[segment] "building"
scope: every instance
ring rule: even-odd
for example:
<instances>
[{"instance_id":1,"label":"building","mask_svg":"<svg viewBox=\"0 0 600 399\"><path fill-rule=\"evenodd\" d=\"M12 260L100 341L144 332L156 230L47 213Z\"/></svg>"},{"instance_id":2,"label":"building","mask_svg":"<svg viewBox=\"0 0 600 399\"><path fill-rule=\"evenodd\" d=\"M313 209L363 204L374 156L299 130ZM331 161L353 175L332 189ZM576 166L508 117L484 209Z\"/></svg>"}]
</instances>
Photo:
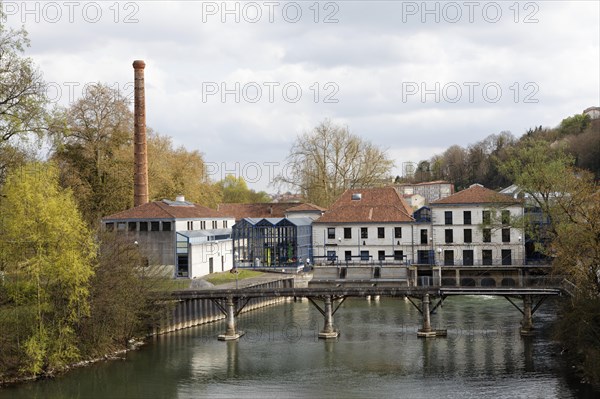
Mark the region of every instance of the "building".
<instances>
[{"instance_id":1,"label":"building","mask_svg":"<svg viewBox=\"0 0 600 399\"><path fill-rule=\"evenodd\" d=\"M233 262L231 236L231 229L235 222L235 218L226 216L221 212L186 201L181 195L174 201L166 200L150 202L103 218L102 223L105 230L124 234L139 246L141 252L147 259L149 265L162 268L166 273L175 277L192 278L199 277L214 272L232 269Z\"/></svg>"},{"instance_id":2,"label":"building","mask_svg":"<svg viewBox=\"0 0 600 399\"><path fill-rule=\"evenodd\" d=\"M308 203L304 203L288 209L285 212L285 218L300 218L305 217L310 219L315 220L322 216L326 210L326 209L313 204Z\"/></svg>"},{"instance_id":3,"label":"building","mask_svg":"<svg viewBox=\"0 0 600 399\"><path fill-rule=\"evenodd\" d=\"M404 195L413 195L417 194L421 196L425 199L425 203L427 204L454 194L454 185L448 182L439 180L441 181L437 181L409 184L400 184L397 188L400 193Z\"/></svg>"},{"instance_id":4,"label":"building","mask_svg":"<svg viewBox=\"0 0 600 399\"><path fill-rule=\"evenodd\" d=\"M224 203L218 205L218 211L224 214L232 216L237 221L247 218L256 218L260 219L265 218L283 218L288 210L301 205L299 202L273 202L271 203Z\"/></svg>"},{"instance_id":5,"label":"building","mask_svg":"<svg viewBox=\"0 0 600 399\"><path fill-rule=\"evenodd\" d=\"M486 188L478 184L474 184L468 188L450 196L431 203L432 248L435 252L435 264L439 266L521 266L525 264L524 230L514 226L514 222L524 217L524 205L522 200Z\"/></svg>"},{"instance_id":6,"label":"building","mask_svg":"<svg viewBox=\"0 0 600 399\"><path fill-rule=\"evenodd\" d=\"M242 268L246 267L297 270L312 262L312 230L311 226L313 219L306 217L298 218L264 218L260 219L250 218L245 218L235 224L232 231L234 266Z\"/></svg>"},{"instance_id":7,"label":"building","mask_svg":"<svg viewBox=\"0 0 600 399\"><path fill-rule=\"evenodd\" d=\"M356 264L385 263L405 264L414 261L415 252L412 209L394 187L349 189L318 219L313 222L313 251L315 264L327 264L352 263Z\"/></svg>"}]
</instances>

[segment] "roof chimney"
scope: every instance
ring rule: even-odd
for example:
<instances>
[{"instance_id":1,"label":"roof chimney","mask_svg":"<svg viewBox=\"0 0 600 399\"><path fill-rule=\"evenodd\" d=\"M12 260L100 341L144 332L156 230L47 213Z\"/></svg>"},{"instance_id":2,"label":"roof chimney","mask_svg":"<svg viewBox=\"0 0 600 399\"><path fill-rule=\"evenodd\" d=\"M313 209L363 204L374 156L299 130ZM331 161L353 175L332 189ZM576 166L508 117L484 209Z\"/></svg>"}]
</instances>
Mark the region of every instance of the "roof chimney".
<instances>
[{"instance_id":1,"label":"roof chimney","mask_svg":"<svg viewBox=\"0 0 600 399\"><path fill-rule=\"evenodd\" d=\"M137 60L133 62L134 74L134 206L136 207L144 204L148 202L148 183L147 160L146 123L145 98L144 70L145 66L145 62L141 60Z\"/></svg>"}]
</instances>

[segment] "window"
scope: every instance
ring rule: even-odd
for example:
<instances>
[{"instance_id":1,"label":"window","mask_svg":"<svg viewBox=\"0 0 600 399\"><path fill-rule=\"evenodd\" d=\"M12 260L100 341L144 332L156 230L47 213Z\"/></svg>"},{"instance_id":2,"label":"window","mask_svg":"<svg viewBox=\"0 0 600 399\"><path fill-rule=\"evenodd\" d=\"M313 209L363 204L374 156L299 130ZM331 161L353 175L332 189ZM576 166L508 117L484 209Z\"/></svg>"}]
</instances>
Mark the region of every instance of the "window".
<instances>
[{"instance_id":1,"label":"window","mask_svg":"<svg viewBox=\"0 0 600 399\"><path fill-rule=\"evenodd\" d=\"M206 229L206 221L201 221L200 224L201 229L204 230Z\"/></svg>"},{"instance_id":2,"label":"window","mask_svg":"<svg viewBox=\"0 0 600 399\"><path fill-rule=\"evenodd\" d=\"M113 231L114 229L114 222L107 222L105 225L106 231Z\"/></svg>"},{"instance_id":3,"label":"window","mask_svg":"<svg viewBox=\"0 0 600 399\"><path fill-rule=\"evenodd\" d=\"M327 260L331 262L335 261L337 259L336 252L337 251L327 251Z\"/></svg>"},{"instance_id":4,"label":"window","mask_svg":"<svg viewBox=\"0 0 600 399\"><path fill-rule=\"evenodd\" d=\"M504 249L501 251L502 259L502 265L512 265L512 261L511 250L509 249Z\"/></svg>"},{"instance_id":5,"label":"window","mask_svg":"<svg viewBox=\"0 0 600 399\"><path fill-rule=\"evenodd\" d=\"M383 227L378 227L378 238L381 239L385 238L385 228Z\"/></svg>"},{"instance_id":6,"label":"window","mask_svg":"<svg viewBox=\"0 0 600 399\"><path fill-rule=\"evenodd\" d=\"M193 230L193 221L188 221L187 224L187 230L191 230L189 231Z\"/></svg>"},{"instance_id":7,"label":"window","mask_svg":"<svg viewBox=\"0 0 600 399\"><path fill-rule=\"evenodd\" d=\"M400 227L395 227L394 230L394 237L397 238L402 238L402 228Z\"/></svg>"},{"instance_id":8,"label":"window","mask_svg":"<svg viewBox=\"0 0 600 399\"><path fill-rule=\"evenodd\" d=\"M129 222L128 225L128 231L136 231L137 227L137 223L135 222Z\"/></svg>"},{"instance_id":9,"label":"window","mask_svg":"<svg viewBox=\"0 0 600 399\"><path fill-rule=\"evenodd\" d=\"M159 231L160 229L160 223L157 221L152 221L151 223L150 221L151 231Z\"/></svg>"},{"instance_id":10,"label":"window","mask_svg":"<svg viewBox=\"0 0 600 399\"><path fill-rule=\"evenodd\" d=\"M217 229L217 223L219 222L215 221L212 221L212 229Z\"/></svg>"},{"instance_id":11,"label":"window","mask_svg":"<svg viewBox=\"0 0 600 399\"><path fill-rule=\"evenodd\" d=\"M464 229L464 243L472 243L472 229Z\"/></svg>"},{"instance_id":12,"label":"window","mask_svg":"<svg viewBox=\"0 0 600 399\"><path fill-rule=\"evenodd\" d=\"M482 250L482 264L485 265L492 265L492 250Z\"/></svg>"},{"instance_id":13,"label":"window","mask_svg":"<svg viewBox=\"0 0 600 399\"><path fill-rule=\"evenodd\" d=\"M223 228L227 228L228 226L228 222L227 221L223 221Z\"/></svg>"},{"instance_id":14,"label":"window","mask_svg":"<svg viewBox=\"0 0 600 399\"><path fill-rule=\"evenodd\" d=\"M345 228L344 229L344 238L347 239L351 239L352 237L352 229L347 227Z\"/></svg>"},{"instance_id":15,"label":"window","mask_svg":"<svg viewBox=\"0 0 600 399\"><path fill-rule=\"evenodd\" d=\"M367 239L368 237L368 228L364 227L362 227L361 230L361 238L363 239Z\"/></svg>"},{"instance_id":16,"label":"window","mask_svg":"<svg viewBox=\"0 0 600 399\"><path fill-rule=\"evenodd\" d=\"M367 261L371 258L370 257L369 251L360 251L360 257L362 261Z\"/></svg>"},{"instance_id":17,"label":"window","mask_svg":"<svg viewBox=\"0 0 600 399\"><path fill-rule=\"evenodd\" d=\"M485 210L487 211L482 211L482 218L483 224L491 224L491 214L489 210Z\"/></svg>"},{"instance_id":18,"label":"window","mask_svg":"<svg viewBox=\"0 0 600 399\"><path fill-rule=\"evenodd\" d=\"M148 222L139 222L139 231L148 231Z\"/></svg>"},{"instance_id":19,"label":"window","mask_svg":"<svg viewBox=\"0 0 600 399\"><path fill-rule=\"evenodd\" d=\"M464 211L463 214L463 224L467 225L471 225L471 211Z\"/></svg>"},{"instance_id":20,"label":"window","mask_svg":"<svg viewBox=\"0 0 600 399\"><path fill-rule=\"evenodd\" d=\"M383 261L385 260L385 250L379 250L378 253L378 260Z\"/></svg>"},{"instance_id":21,"label":"window","mask_svg":"<svg viewBox=\"0 0 600 399\"><path fill-rule=\"evenodd\" d=\"M453 230L451 229L446 229L445 232L445 242L448 243L452 243L453 241Z\"/></svg>"},{"instance_id":22,"label":"window","mask_svg":"<svg viewBox=\"0 0 600 399\"><path fill-rule=\"evenodd\" d=\"M431 264L430 261L430 251L428 250L418 250L417 253L417 263L422 264Z\"/></svg>"},{"instance_id":23,"label":"window","mask_svg":"<svg viewBox=\"0 0 600 399\"><path fill-rule=\"evenodd\" d=\"M502 231L502 242L507 243L511 242L510 241L510 228L503 228Z\"/></svg>"},{"instance_id":24,"label":"window","mask_svg":"<svg viewBox=\"0 0 600 399\"><path fill-rule=\"evenodd\" d=\"M463 265L466 266L472 266L474 263L474 255L473 250L463 250Z\"/></svg>"},{"instance_id":25,"label":"window","mask_svg":"<svg viewBox=\"0 0 600 399\"><path fill-rule=\"evenodd\" d=\"M454 264L454 251L452 250L445 250L444 253L444 265L449 266L453 266Z\"/></svg>"},{"instance_id":26,"label":"window","mask_svg":"<svg viewBox=\"0 0 600 399\"><path fill-rule=\"evenodd\" d=\"M373 273L373 278L377 279L380 278L381 278L381 267L375 267Z\"/></svg>"},{"instance_id":27,"label":"window","mask_svg":"<svg viewBox=\"0 0 600 399\"><path fill-rule=\"evenodd\" d=\"M171 231L171 222L164 222L162 223L163 231Z\"/></svg>"},{"instance_id":28,"label":"window","mask_svg":"<svg viewBox=\"0 0 600 399\"><path fill-rule=\"evenodd\" d=\"M453 224L452 217L452 211L445 211L445 224L447 225L451 225Z\"/></svg>"},{"instance_id":29,"label":"window","mask_svg":"<svg viewBox=\"0 0 600 399\"><path fill-rule=\"evenodd\" d=\"M117 222L117 231L125 231L126 227L126 223L124 222Z\"/></svg>"},{"instance_id":30,"label":"window","mask_svg":"<svg viewBox=\"0 0 600 399\"><path fill-rule=\"evenodd\" d=\"M420 243L423 244L428 244L427 229L421 229L420 232Z\"/></svg>"},{"instance_id":31,"label":"window","mask_svg":"<svg viewBox=\"0 0 600 399\"><path fill-rule=\"evenodd\" d=\"M398 261L402 261L403 259L403 251L395 250L394 253L394 260Z\"/></svg>"},{"instance_id":32,"label":"window","mask_svg":"<svg viewBox=\"0 0 600 399\"><path fill-rule=\"evenodd\" d=\"M335 229L334 227L330 227L328 228L327 229L327 238L330 239L335 239Z\"/></svg>"},{"instance_id":33,"label":"window","mask_svg":"<svg viewBox=\"0 0 600 399\"><path fill-rule=\"evenodd\" d=\"M352 258L351 251L345 251L345 259L348 263L349 260L350 262Z\"/></svg>"},{"instance_id":34,"label":"window","mask_svg":"<svg viewBox=\"0 0 600 399\"><path fill-rule=\"evenodd\" d=\"M501 221L504 226L505 224L505 226L510 224L510 211L508 210L502 210L501 215Z\"/></svg>"},{"instance_id":35,"label":"window","mask_svg":"<svg viewBox=\"0 0 600 399\"><path fill-rule=\"evenodd\" d=\"M491 242L491 229L483 229L483 242L487 242L487 243Z\"/></svg>"}]
</instances>

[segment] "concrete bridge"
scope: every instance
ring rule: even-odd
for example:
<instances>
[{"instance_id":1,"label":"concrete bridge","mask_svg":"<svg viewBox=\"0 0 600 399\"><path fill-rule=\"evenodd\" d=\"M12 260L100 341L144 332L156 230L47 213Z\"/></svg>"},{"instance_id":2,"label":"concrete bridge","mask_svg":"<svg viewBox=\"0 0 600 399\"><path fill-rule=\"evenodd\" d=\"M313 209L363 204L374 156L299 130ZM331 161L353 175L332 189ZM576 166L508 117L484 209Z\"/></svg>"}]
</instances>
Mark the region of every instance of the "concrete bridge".
<instances>
[{"instance_id":1,"label":"concrete bridge","mask_svg":"<svg viewBox=\"0 0 600 399\"><path fill-rule=\"evenodd\" d=\"M428 284L419 284L418 280L395 278L378 274L376 278L364 275L365 271L355 272L357 278L349 278L348 271L342 278L328 269L324 275L315 269L315 276L307 286L298 287L293 277L281 279L279 284L266 286L234 287L220 289L181 290L172 293L171 297L185 304L183 309L192 309L192 314L186 314L182 317L193 318L194 301L207 300L213 301L226 318L226 331L217 338L221 340L235 340L242 336L243 332L237 330L237 317L247 304L258 298L307 298L323 316L324 322L319 338L327 339L339 337L339 331L334 324L334 316L346 299L350 297L376 298L383 297L406 297L422 316L422 327L416 334L420 337L446 336L446 331L432 329L430 317L447 297L470 295L491 295L504 297L522 314L521 335L526 336L534 334L533 315L548 297L555 296L568 295L568 290L563 279L533 276L520 272L521 278L517 278L510 286L481 285L469 284L462 287L455 279L448 285L444 284L441 278L428 280ZM511 274L507 270L495 272L504 279Z\"/></svg>"}]
</instances>

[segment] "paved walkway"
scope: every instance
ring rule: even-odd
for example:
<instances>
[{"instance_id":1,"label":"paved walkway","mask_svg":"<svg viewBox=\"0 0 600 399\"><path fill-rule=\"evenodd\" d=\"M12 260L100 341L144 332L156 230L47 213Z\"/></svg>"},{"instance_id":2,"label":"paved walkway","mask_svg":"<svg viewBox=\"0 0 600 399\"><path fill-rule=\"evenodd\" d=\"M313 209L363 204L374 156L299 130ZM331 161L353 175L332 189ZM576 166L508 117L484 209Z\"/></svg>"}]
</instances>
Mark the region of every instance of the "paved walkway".
<instances>
[{"instance_id":1,"label":"paved walkway","mask_svg":"<svg viewBox=\"0 0 600 399\"><path fill-rule=\"evenodd\" d=\"M294 278L296 279L296 284L303 286L307 286L308 281L312 278L312 274L299 274L265 273L260 276L243 279L237 282L237 288L245 288L253 286L281 280L285 279ZM236 280L229 283L213 285L202 279L194 279L191 283L188 289L201 290L210 289L208 290L221 289L236 289Z\"/></svg>"}]
</instances>

